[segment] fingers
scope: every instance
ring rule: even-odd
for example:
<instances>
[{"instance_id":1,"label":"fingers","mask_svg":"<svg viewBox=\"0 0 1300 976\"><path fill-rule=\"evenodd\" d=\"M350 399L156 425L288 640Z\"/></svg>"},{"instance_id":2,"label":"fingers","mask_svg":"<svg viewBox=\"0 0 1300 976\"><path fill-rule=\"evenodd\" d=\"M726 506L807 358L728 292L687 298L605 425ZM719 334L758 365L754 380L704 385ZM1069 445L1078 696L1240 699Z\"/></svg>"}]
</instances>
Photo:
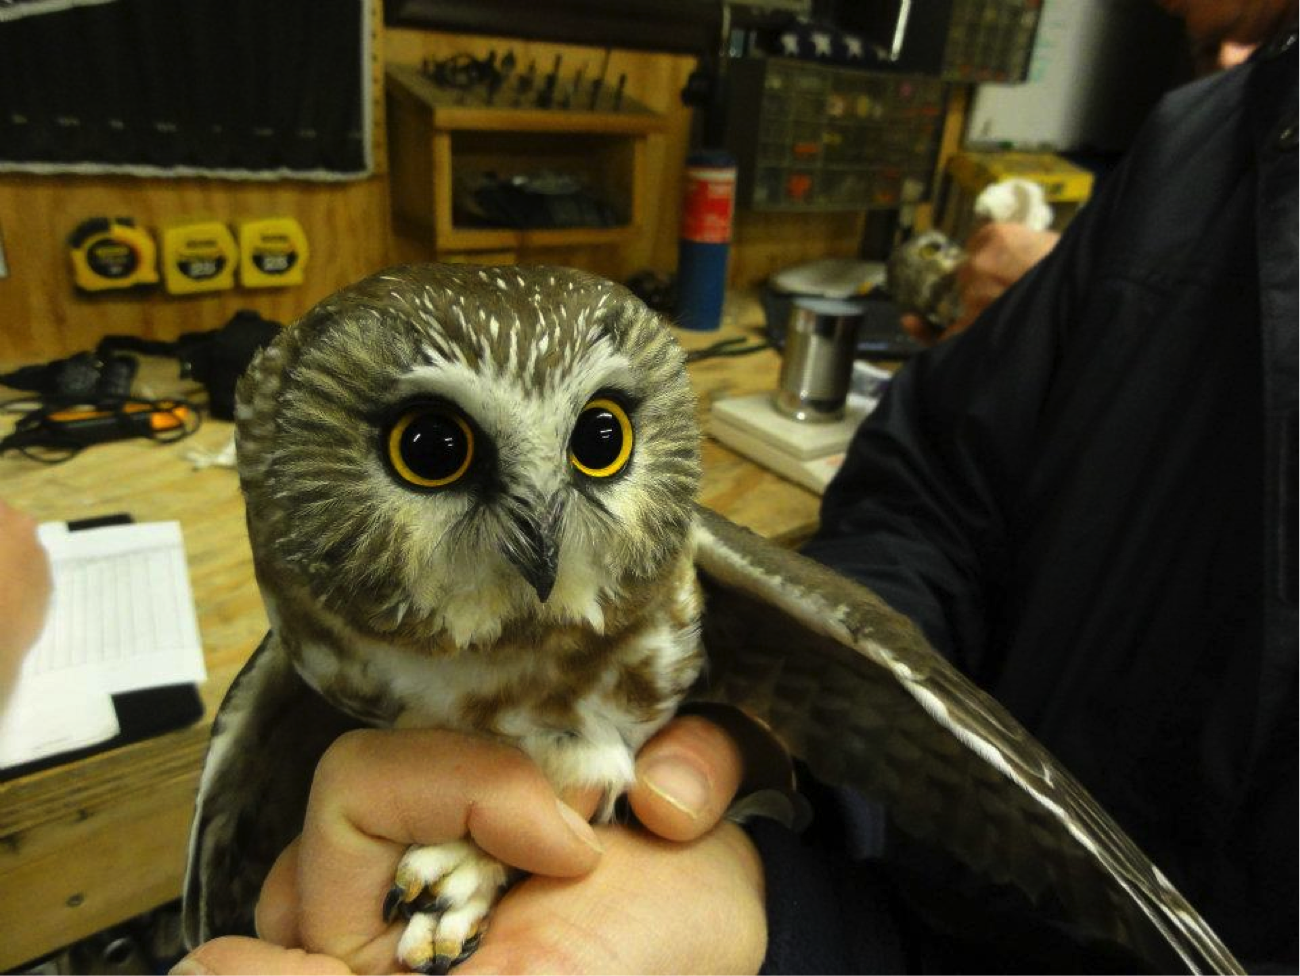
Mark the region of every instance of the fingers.
<instances>
[{"instance_id":1,"label":"fingers","mask_svg":"<svg viewBox=\"0 0 1300 976\"><path fill-rule=\"evenodd\" d=\"M659 837L676 841L693 840L710 830L723 816L739 790L775 789L791 791L794 777L787 753L766 729L736 709L723 706L698 705L691 714L676 718L642 748L637 761L637 780L629 794L629 802L639 821Z\"/></svg>"},{"instance_id":2,"label":"fingers","mask_svg":"<svg viewBox=\"0 0 1300 976\"><path fill-rule=\"evenodd\" d=\"M295 894L285 875L296 856L296 925L302 944L348 961L355 968L381 966L392 959L399 929L384 922L381 910L400 858L410 843L432 844L469 836L498 860L532 872L569 877L589 872L599 858L599 846L590 825L558 799L533 763L516 750L489 740L443 732L365 730L346 734L329 749L316 770L298 852L286 856L273 872L257 922L280 937L293 934L295 920L284 916L281 901Z\"/></svg>"},{"instance_id":3,"label":"fingers","mask_svg":"<svg viewBox=\"0 0 1300 976\"><path fill-rule=\"evenodd\" d=\"M726 823L695 842L684 844L663 841L636 827L607 827L600 830L607 851L592 874L577 882L531 877L512 889L495 911L493 921L479 950L457 969L456 973L733 973L758 971L766 950L763 868L753 844L739 827Z\"/></svg>"},{"instance_id":4,"label":"fingers","mask_svg":"<svg viewBox=\"0 0 1300 976\"><path fill-rule=\"evenodd\" d=\"M938 336L928 322L919 315L909 313L901 315L900 324L904 332L920 344L927 347L934 345L938 340Z\"/></svg>"},{"instance_id":5,"label":"fingers","mask_svg":"<svg viewBox=\"0 0 1300 976\"><path fill-rule=\"evenodd\" d=\"M51 594L51 572L47 552L39 541L35 519L0 500L0 619L5 623L0 629L0 704L5 690L11 686L23 657L40 636Z\"/></svg>"},{"instance_id":6,"label":"fingers","mask_svg":"<svg viewBox=\"0 0 1300 976\"><path fill-rule=\"evenodd\" d=\"M294 974L322 974L336 976L353 972L343 962L329 956L310 953L300 949L289 949L254 939L231 936L217 939L200 946L179 962L171 971L172 976L203 976L207 974L226 974L232 976L243 974L266 974L270 976L290 976Z\"/></svg>"},{"instance_id":7,"label":"fingers","mask_svg":"<svg viewBox=\"0 0 1300 976\"><path fill-rule=\"evenodd\" d=\"M258 937L281 946L295 946L303 944L298 928L298 876L300 839L295 839L279 856L264 881L255 910L254 924Z\"/></svg>"},{"instance_id":8,"label":"fingers","mask_svg":"<svg viewBox=\"0 0 1300 976\"><path fill-rule=\"evenodd\" d=\"M651 831L667 839L679 841L694 839L709 830L722 816L735 794L744 772L740 750L729 734L717 725L699 716L685 716L674 721L643 747L636 764L637 780L629 795L631 806L638 819Z\"/></svg>"}]
</instances>

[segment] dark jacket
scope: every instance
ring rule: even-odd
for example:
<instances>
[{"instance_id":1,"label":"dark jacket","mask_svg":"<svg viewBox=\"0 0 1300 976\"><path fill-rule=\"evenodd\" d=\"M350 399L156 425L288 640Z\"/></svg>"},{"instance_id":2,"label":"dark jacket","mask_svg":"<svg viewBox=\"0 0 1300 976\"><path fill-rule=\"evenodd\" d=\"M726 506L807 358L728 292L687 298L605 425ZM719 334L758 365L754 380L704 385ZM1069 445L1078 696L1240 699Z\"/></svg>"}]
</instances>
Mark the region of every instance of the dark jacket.
<instances>
[{"instance_id":1,"label":"dark jacket","mask_svg":"<svg viewBox=\"0 0 1300 976\"><path fill-rule=\"evenodd\" d=\"M937 648L1012 711L1109 809L1247 964L1296 965L1297 913L1297 426L1297 62L1294 33L1258 53L1248 65L1190 85L1166 97L1127 155L1048 258L964 332L901 369L884 403L858 433L842 471L828 490L810 555L866 583L920 624ZM855 898L890 902L890 884L857 854L867 848L856 798L819 796L820 825L799 842L766 827L756 832L767 863L771 939L767 971L858 970L874 961L858 926L816 918ZM907 954L909 920L903 908L893 934Z\"/></svg>"}]
</instances>

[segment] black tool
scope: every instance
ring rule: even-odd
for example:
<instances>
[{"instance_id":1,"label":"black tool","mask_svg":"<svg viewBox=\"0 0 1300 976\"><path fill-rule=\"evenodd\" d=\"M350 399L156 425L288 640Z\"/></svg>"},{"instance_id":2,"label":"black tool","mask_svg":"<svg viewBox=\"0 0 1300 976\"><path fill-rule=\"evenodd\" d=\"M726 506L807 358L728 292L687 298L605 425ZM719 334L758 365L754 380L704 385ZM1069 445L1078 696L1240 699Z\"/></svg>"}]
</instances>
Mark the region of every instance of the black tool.
<instances>
[{"instance_id":1,"label":"black tool","mask_svg":"<svg viewBox=\"0 0 1300 976\"><path fill-rule=\"evenodd\" d=\"M38 365L23 367L8 374L0 375L0 384L36 394L43 399L85 399L127 397L138 368L137 359L128 356L83 352L67 358Z\"/></svg>"},{"instance_id":2,"label":"black tool","mask_svg":"<svg viewBox=\"0 0 1300 976\"><path fill-rule=\"evenodd\" d=\"M590 101L590 109L594 111L597 107L600 93L604 83L604 79L608 68L610 57L610 49L606 48L602 62L600 76L593 80Z\"/></svg>"},{"instance_id":3,"label":"black tool","mask_svg":"<svg viewBox=\"0 0 1300 976\"><path fill-rule=\"evenodd\" d=\"M552 71L545 76L542 87L537 96L536 103L539 108L548 108L554 103L556 87L558 80L562 58L562 54L557 54Z\"/></svg>"},{"instance_id":4,"label":"black tool","mask_svg":"<svg viewBox=\"0 0 1300 976\"><path fill-rule=\"evenodd\" d=\"M200 412L184 400L153 400L122 398L90 404L71 403L62 407L41 406L19 418L12 433L0 441L0 453L15 449L32 459L46 463L66 461L93 444L138 437L167 442L187 437L200 427Z\"/></svg>"}]
</instances>

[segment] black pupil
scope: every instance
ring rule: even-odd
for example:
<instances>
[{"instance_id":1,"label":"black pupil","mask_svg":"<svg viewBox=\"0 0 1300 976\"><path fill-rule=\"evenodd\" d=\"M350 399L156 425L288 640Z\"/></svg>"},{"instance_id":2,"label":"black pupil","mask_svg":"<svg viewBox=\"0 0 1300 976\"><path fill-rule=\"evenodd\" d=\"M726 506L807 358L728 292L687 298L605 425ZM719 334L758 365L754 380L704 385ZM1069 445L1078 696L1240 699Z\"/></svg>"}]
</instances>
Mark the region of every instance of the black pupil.
<instances>
[{"instance_id":1,"label":"black pupil","mask_svg":"<svg viewBox=\"0 0 1300 976\"><path fill-rule=\"evenodd\" d=\"M600 470L611 466L618 458L623 445L623 432L618 420L611 411L601 408L593 408L582 412L571 437L571 449L574 456L585 467L595 470Z\"/></svg>"},{"instance_id":2,"label":"black pupil","mask_svg":"<svg viewBox=\"0 0 1300 976\"><path fill-rule=\"evenodd\" d=\"M404 463L417 476L432 481L449 478L457 472L465 461L469 446L465 432L451 417L443 413L431 412L414 418L402 432L399 450Z\"/></svg>"}]
</instances>

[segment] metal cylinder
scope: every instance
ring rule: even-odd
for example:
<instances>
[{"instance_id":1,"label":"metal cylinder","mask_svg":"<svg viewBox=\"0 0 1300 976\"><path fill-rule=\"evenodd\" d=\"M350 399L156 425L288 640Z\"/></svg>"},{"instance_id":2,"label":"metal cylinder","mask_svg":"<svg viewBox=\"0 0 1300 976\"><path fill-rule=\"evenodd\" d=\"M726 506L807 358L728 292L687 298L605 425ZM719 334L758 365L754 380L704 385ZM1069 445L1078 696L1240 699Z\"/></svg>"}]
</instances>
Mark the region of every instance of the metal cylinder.
<instances>
[{"instance_id":1,"label":"metal cylinder","mask_svg":"<svg viewBox=\"0 0 1300 976\"><path fill-rule=\"evenodd\" d=\"M787 327L778 389L774 397L774 404L778 411L797 420L816 423L836 421L843 418L851 377L858 330L863 318L861 303L843 300L806 297L796 297L793 301Z\"/></svg>"}]
</instances>

